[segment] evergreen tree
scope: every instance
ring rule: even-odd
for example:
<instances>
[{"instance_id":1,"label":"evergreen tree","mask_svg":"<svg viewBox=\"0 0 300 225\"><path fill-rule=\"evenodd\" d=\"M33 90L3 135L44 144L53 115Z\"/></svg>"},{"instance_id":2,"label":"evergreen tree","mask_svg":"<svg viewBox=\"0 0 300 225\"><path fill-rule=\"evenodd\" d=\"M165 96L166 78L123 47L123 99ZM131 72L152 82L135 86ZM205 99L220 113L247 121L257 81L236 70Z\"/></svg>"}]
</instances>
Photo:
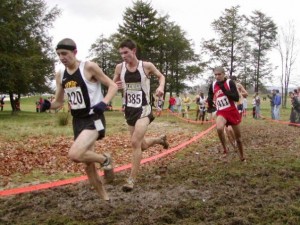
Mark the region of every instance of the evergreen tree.
<instances>
[{"instance_id":1,"label":"evergreen tree","mask_svg":"<svg viewBox=\"0 0 300 225\"><path fill-rule=\"evenodd\" d=\"M190 40L186 39L186 33L177 25L169 21L169 15L158 17L157 11L153 9L149 3L138 0L139 1L134 2L132 8L126 8L123 19L123 24L119 26L118 33L113 34L109 39L104 39L102 35L92 46L90 51L95 61L99 63L100 67L105 68L120 61L120 57L118 54L118 43L125 38L129 38L135 41L138 47L137 52L138 59L149 61L155 64L158 69L166 76L167 83L165 92L168 91L172 92L173 91L179 92L185 88L184 81L186 79L192 79L201 72L198 56L194 54ZM153 79L151 83L151 91L152 93L157 85L157 80ZM108 74L111 70L107 70Z\"/></svg>"},{"instance_id":2,"label":"evergreen tree","mask_svg":"<svg viewBox=\"0 0 300 225\"><path fill-rule=\"evenodd\" d=\"M245 40L246 31L245 26L246 22L243 16L239 14L239 6L235 6L225 10L220 17L212 22L212 27L218 36L214 39L203 41L202 45L203 53L207 54L210 57L209 62L210 68L221 65L229 71L230 76L234 75L238 76L243 71L243 67L241 66L240 61L243 56L243 44Z\"/></svg>"},{"instance_id":3,"label":"evergreen tree","mask_svg":"<svg viewBox=\"0 0 300 225\"><path fill-rule=\"evenodd\" d=\"M253 43L253 51L252 53L255 60L254 87L255 91L257 92L261 83L263 78L270 78L272 70L271 64L269 64L269 60L266 54L275 46L277 37L277 27L270 17L268 17L262 12L256 10L252 13L254 14L247 19L251 26L251 29L249 29L248 35L251 39Z\"/></svg>"},{"instance_id":4,"label":"evergreen tree","mask_svg":"<svg viewBox=\"0 0 300 225\"><path fill-rule=\"evenodd\" d=\"M140 0L138 0L132 4L134 4L132 8L126 8L123 18L124 24L119 26L118 32L124 36L133 40L138 44L137 56L139 59L151 61L155 63L156 61L156 55L154 55L155 49L155 42L157 41L158 29L157 11L152 8L150 3L145 2Z\"/></svg>"},{"instance_id":5,"label":"evergreen tree","mask_svg":"<svg viewBox=\"0 0 300 225\"><path fill-rule=\"evenodd\" d=\"M41 0L2 0L0 4L0 63L1 67L0 72L0 92L9 94L11 102L12 110L15 111L15 106L13 98L14 94L20 95L35 92L43 92L50 91L49 84L50 80L53 76L54 68L54 57L51 45L51 38L48 36L47 29L51 27L54 20L60 12L56 7L47 12L45 2Z\"/></svg>"}]
</instances>

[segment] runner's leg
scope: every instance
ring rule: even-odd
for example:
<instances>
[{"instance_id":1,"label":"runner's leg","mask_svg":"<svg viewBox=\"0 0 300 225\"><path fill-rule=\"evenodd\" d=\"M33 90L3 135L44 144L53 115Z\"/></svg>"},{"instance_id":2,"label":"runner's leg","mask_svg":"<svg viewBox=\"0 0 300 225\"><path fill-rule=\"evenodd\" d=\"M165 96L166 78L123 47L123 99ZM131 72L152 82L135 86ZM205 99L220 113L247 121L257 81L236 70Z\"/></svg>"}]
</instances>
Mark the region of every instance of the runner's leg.
<instances>
[{"instance_id":1,"label":"runner's leg","mask_svg":"<svg viewBox=\"0 0 300 225\"><path fill-rule=\"evenodd\" d=\"M101 164L105 163L106 157L93 151L93 148L94 144L98 137L98 131L94 130L83 130L74 142L69 151L69 158L74 161L77 162L85 162L83 163L96 162L97 162Z\"/></svg>"},{"instance_id":2,"label":"runner's leg","mask_svg":"<svg viewBox=\"0 0 300 225\"><path fill-rule=\"evenodd\" d=\"M129 129L131 134L131 142L133 150L132 155L132 167L130 176L132 179L136 179L138 171L140 166L140 162L142 158L142 143L144 140L144 136L147 130L148 126L150 122L148 117L145 117L138 120L137 121L134 127L130 126L129 125Z\"/></svg>"},{"instance_id":3,"label":"runner's leg","mask_svg":"<svg viewBox=\"0 0 300 225\"><path fill-rule=\"evenodd\" d=\"M216 121L216 125L217 131L221 144L222 145L224 154L228 153L227 152L226 140L225 138L224 129L226 122L227 122L225 118L221 116L217 116Z\"/></svg>"},{"instance_id":4,"label":"runner's leg","mask_svg":"<svg viewBox=\"0 0 300 225\"><path fill-rule=\"evenodd\" d=\"M107 201L110 200L108 195L105 189L102 181L98 173L97 172L95 164L90 162L91 163L86 163L86 167L85 170L87 174L90 184L94 187L96 191L102 199Z\"/></svg>"},{"instance_id":5,"label":"runner's leg","mask_svg":"<svg viewBox=\"0 0 300 225\"><path fill-rule=\"evenodd\" d=\"M78 162L82 162L87 165L86 169L87 175L91 184L95 189L101 198L105 200L109 200L108 195L105 190L102 182L96 170L95 163L99 163L102 165L107 161L107 157L101 154L98 154L93 151L95 142L98 137L98 131L94 130L83 130L74 142L69 151L69 156L73 161Z\"/></svg>"},{"instance_id":6,"label":"runner's leg","mask_svg":"<svg viewBox=\"0 0 300 225\"><path fill-rule=\"evenodd\" d=\"M243 150L243 145L241 139L241 134L239 125L233 125L232 128L233 129L236 140L237 146L239 152L240 160L243 161L245 160Z\"/></svg>"}]
</instances>

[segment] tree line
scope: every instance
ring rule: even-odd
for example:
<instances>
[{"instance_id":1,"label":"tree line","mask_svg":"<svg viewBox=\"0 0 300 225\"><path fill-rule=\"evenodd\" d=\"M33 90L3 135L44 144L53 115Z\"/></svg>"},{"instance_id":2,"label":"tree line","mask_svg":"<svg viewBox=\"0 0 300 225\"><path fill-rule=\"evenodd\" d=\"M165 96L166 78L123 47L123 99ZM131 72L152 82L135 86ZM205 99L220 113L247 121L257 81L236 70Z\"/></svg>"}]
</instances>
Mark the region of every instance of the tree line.
<instances>
[{"instance_id":1,"label":"tree line","mask_svg":"<svg viewBox=\"0 0 300 225\"><path fill-rule=\"evenodd\" d=\"M213 77L204 77L214 66L224 66L229 72L229 76L236 75L244 86L259 91L264 87L263 81L272 78L274 69L268 58L268 53L274 48L278 46L278 28L272 19L260 11L253 11L251 16L241 15L239 12L240 6L234 6L223 11L220 17L212 22L211 26L215 33L215 38L208 40L203 40L198 44L202 47L198 54L194 51L193 41L188 39L186 32L166 15L159 15L149 2L141 0L136 0L132 7L128 7L124 10L123 19L116 32L108 37L101 34L89 48L89 58L97 63L109 77L113 75L115 66L121 59L118 52L118 43L125 38L130 38L137 42L139 59L153 62L166 77L166 83L165 92L180 93L188 88L184 82L186 80L194 81L200 78L207 79L208 84ZM48 10L46 4L43 0L2 0L0 4L0 93L9 93L9 96L25 94L51 92L49 83L54 77L54 70L55 54L50 37L47 32L61 12L57 7ZM287 45L284 41L280 46L283 59ZM288 75L290 70L286 70L284 77ZM153 87L157 84L153 81Z\"/></svg>"}]
</instances>

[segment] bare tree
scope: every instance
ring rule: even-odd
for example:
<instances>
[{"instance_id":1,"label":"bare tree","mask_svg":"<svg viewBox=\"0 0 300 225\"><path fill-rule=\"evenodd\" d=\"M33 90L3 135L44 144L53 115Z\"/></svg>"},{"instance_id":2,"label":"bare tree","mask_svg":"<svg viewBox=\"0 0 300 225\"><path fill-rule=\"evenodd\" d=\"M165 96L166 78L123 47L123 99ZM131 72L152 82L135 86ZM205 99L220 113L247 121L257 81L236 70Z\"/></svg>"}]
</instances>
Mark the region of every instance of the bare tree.
<instances>
[{"instance_id":1,"label":"bare tree","mask_svg":"<svg viewBox=\"0 0 300 225\"><path fill-rule=\"evenodd\" d=\"M281 61L281 84L283 99L283 107L286 107L288 93L288 89L290 81L290 79L294 66L297 56L296 44L295 35L295 28L293 22L289 22L285 29L281 28L281 35L278 35L278 50L280 55Z\"/></svg>"}]
</instances>

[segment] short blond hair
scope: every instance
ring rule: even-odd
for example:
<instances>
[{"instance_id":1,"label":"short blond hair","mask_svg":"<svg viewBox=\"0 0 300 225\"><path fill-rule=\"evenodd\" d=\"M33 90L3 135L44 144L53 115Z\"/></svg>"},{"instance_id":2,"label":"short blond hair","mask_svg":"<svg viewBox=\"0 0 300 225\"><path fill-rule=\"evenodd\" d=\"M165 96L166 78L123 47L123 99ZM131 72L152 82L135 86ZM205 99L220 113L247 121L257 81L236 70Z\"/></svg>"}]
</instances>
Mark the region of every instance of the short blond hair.
<instances>
[{"instance_id":1,"label":"short blond hair","mask_svg":"<svg viewBox=\"0 0 300 225\"><path fill-rule=\"evenodd\" d=\"M225 69L223 67L219 66L217 68L216 66L213 70L213 72L217 72L215 71L225 74Z\"/></svg>"}]
</instances>

